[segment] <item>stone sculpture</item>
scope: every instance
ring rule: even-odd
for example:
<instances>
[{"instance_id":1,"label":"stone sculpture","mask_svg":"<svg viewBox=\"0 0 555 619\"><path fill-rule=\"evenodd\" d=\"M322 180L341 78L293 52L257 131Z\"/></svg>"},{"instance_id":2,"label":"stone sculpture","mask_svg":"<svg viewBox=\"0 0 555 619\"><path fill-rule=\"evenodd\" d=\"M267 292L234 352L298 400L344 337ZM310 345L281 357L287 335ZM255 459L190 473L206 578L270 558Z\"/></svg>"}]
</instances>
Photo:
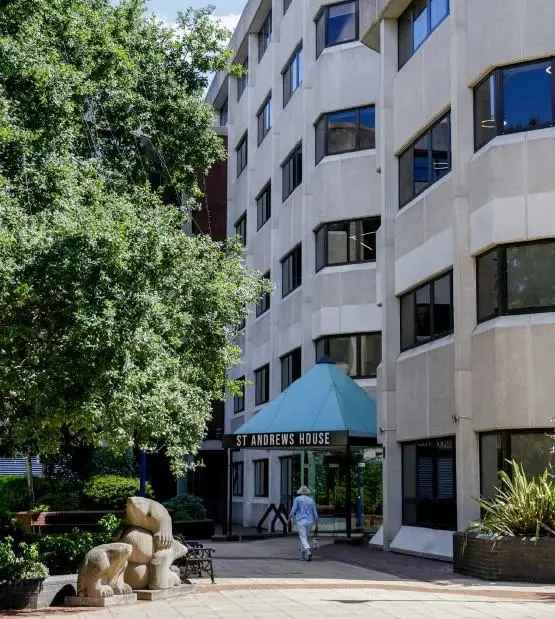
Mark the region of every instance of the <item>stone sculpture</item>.
<instances>
[{"instance_id":1,"label":"stone sculpture","mask_svg":"<svg viewBox=\"0 0 555 619\"><path fill-rule=\"evenodd\" d=\"M83 598L102 598L131 593L133 588L124 581L124 576L133 548L130 544L118 542L94 547L86 555L79 574L77 587L79 596Z\"/></svg>"}]
</instances>

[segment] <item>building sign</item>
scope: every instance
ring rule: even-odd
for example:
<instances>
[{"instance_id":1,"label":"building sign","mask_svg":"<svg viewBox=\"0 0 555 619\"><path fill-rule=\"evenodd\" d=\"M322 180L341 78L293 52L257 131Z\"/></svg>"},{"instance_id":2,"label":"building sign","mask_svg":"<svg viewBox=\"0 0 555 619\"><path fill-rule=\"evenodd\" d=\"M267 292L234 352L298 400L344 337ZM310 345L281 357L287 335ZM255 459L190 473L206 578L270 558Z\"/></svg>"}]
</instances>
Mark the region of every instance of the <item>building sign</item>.
<instances>
[{"instance_id":1,"label":"building sign","mask_svg":"<svg viewBox=\"0 0 555 619\"><path fill-rule=\"evenodd\" d=\"M330 431L332 432L282 432L226 435L224 438L224 446L229 448L242 449L312 449L332 447L343 447L347 446L348 432Z\"/></svg>"}]
</instances>

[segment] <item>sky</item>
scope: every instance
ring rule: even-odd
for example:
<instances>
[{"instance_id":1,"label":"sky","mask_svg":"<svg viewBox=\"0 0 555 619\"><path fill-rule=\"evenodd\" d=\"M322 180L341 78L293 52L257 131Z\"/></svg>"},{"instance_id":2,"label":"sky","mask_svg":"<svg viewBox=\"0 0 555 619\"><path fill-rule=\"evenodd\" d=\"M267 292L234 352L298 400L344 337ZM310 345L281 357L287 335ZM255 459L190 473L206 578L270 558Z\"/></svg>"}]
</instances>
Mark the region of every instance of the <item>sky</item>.
<instances>
[{"instance_id":1,"label":"sky","mask_svg":"<svg viewBox=\"0 0 555 619\"><path fill-rule=\"evenodd\" d=\"M201 8L210 5L217 7L215 13L220 17L225 26L232 30L236 25L246 0L148 0L148 8L166 21L174 21L177 12L190 6L194 8Z\"/></svg>"}]
</instances>

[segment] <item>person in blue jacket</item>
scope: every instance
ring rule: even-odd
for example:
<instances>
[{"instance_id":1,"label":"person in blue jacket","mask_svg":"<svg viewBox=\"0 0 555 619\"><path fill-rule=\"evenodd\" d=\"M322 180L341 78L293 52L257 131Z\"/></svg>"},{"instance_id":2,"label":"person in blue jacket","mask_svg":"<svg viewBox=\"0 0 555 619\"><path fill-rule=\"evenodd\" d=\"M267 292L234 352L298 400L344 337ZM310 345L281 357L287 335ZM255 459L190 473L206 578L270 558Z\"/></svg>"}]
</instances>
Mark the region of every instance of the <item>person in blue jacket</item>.
<instances>
[{"instance_id":1,"label":"person in blue jacket","mask_svg":"<svg viewBox=\"0 0 555 619\"><path fill-rule=\"evenodd\" d=\"M310 496L311 492L307 486L302 485L297 492L297 496L294 500L289 517L289 521L293 520L297 528L299 539L302 549L302 556L304 560L310 561L312 558L312 551L309 540L312 528L318 523L318 513L314 499Z\"/></svg>"}]
</instances>

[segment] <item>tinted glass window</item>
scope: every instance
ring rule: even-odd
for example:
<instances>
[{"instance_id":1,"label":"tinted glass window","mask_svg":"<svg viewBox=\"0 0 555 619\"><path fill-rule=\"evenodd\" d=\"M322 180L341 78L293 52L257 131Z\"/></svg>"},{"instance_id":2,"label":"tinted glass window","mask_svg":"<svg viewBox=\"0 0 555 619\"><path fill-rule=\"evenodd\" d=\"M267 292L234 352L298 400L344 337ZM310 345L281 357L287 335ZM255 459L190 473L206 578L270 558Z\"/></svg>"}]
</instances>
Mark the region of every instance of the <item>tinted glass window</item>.
<instances>
[{"instance_id":1,"label":"tinted glass window","mask_svg":"<svg viewBox=\"0 0 555 619\"><path fill-rule=\"evenodd\" d=\"M497 315L500 311L499 300L501 290L499 278L500 270L500 253L497 248L477 258L477 265L478 306L478 320L482 321Z\"/></svg>"},{"instance_id":2,"label":"tinted glass window","mask_svg":"<svg viewBox=\"0 0 555 619\"><path fill-rule=\"evenodd\" d=\"M271 96L267 98L267 99L258 113L257 117L258 131L258 146L262 142L264 138L269 132L271 128L272 124L272 107Z\"/></svg>"},{"instance_id":3,"label":"tinted glass window","mask_svg":"<svg viewBox=\"0 0 555 619\"><path fill-rule=\"evenodd\" d=\"M245 378L244 376L237 379L239 383L240 387L240 393L234 396L234 414L239 413L244 411L245 407Z\"/></svg>"},{"instance_id":4,"label":"tinted glass window","mask_svg":"<svg viewBox=\"0 0 555 619\"><path fill-rule=\"evenodd\" d=\"M247 217L245 212L241 217L235 224L235 228L236 236L239 237L240 241L243 246L246 246L247 242Z\"/></svg>"},{"instance_id":5,"label":"tinted glass window","mask_svg":"<svg viewBox=\"0 0 555 619\"><path fill-rule=\"evenodd\" d=\"M269 388L270 368L269 363L255 371L255 405L259 405L265 403L269 400Z\"/></svg>"},{"instance_id":6,"label":"tinted glass window","mask_svg":"<svg viewBox=\"0 0 555 619\"><path fill-rule=\"evenodd\" d=\"M283 106L285 107L289 101L292 95L299 87L302 83L303 77L303 64L302 60L303 54L302 47L300 47L293 55L283 71Z\"/></svg>"},{"instance_id":7,"label":"tinted glass window","mask_svg":"<svg viewBox=\"0 0 555 619\"><path fill-rule=\"evenodd\" d=\"M294 190L298 186L302 183L302 145L298 145L285 161L282 165L282 199L285 200Z\"/></svg>"},{"instance_id":8,"label":"tinted glass window","mask_svg":"<svg viewBox=\"0 0 555 619\"><path fill-rule=\"evenodd\" d=\"M400 69L424 42L433 31L449 14L449 0L414 0L398 19L398 60Z\"/></svg>"},{"instance_id":9,"label":"tinted glass window","mask_svg":"<svg viewBox=\"0 0 555 619\"><path fill-rule=\"evenodd\" d=\"M478 149L495 137L497 133L496 100L496 87L495 89L496 77L493 73L481 83L474 91L474 95L475 115L474 119L475 135L475 148Z\"/></svg>"},{"instance_id":10,"label":"tinted glass window","mask_svg":"<svg viewBox=\"0 0 555 619\"><path fill-rule=\"evenodd\" d=\"M237 175L239 177L245 168L246 168L248 160L248 137L245 133L245 135L237 146L236 151Z\"/></svg>"},{"instance_id":11,"label":"tinted glass window","mask_svg":"<svg viewBox=\"0 0 555 619\"><path fill-rule=\"evenodd\" d=\"M378 367L381 362L382 353L381 346L381 334L360 335L360 360L361 366L359 370L361 376L376 376Z\"/></svg>"},{"instance_id":12,"label":"tinted glass window","mask_svg":"<svg viewBox=\"0 0 555 619\"><path fill-rule=\"evenodd\" d=\"M258 35L259 62L261 60L271 41L272 29L272 15L271 10L268 15L264 21L263 25Z\"/></svg>"},{"instance_id":13,"label":"tinted glass window","mask_svg":"<svg viewBox=\"0 0 555 619\"><path fill-rule=\"evenodd\" d=\"M243 486L244 470L244 466L243 462L234 462L232 466L232 486L233 496L243 496Z\"/></svg>"},{"instance_id":14,"label":"tinted glass window","mask_svg":"<svg viewBox=\"0 0 555 619\"><path fill-rule=\"evenodd\" d=\"M257 460L253 462L254 466L254 495L257 497L268 497L269 479L269 461L265 459L263 460Z\"/></svg>"},{"instance_id":15,"label":"tinted glass window","mask_svg":"<svg viewBox=\"0 0 555 619\"><path fill-rule=\"evenodd\" d=\"M416 341L415 306L415 294L408 294L401 297L400 301L401 321L401 350L405 350L414 346Z\"/></svg>"},{"instance_id":16,"label":"tinted glass window","mask_svg":"<svg viewBox=\"0 0 555 619\"><path fill-rule=\"evenodd\" d=\"M371 148L375 148L375 106L366 107L339 111L326 114L321 117L315 126L316 138L316 164L325 156Z\"/></svg>"},{"instance_id":17,"label":"tinted glass window","mask_svg":"<svg viewBox=\"0 0 555 619\"><path fill-rule=\"evenodd\" d=\"M360 113L359 120L359 141L358 148L365 149L375 148L375 106L368 106L370 107L360 108L359 113Z\"/></svg>"},{"instance_id":18,"label":"tinted glass window","mask_svg":"<svg viewBox=\"0 0 555 619\"><path fill-rule=\"evenodd\" d=\"M380 217L323 224L316 232L316 271L325 266L372 261L376 261L376 232L380 226Z\"/></svg>"},{"instance_id":19,"label":"tinted glass window","mask_svg":"<svg viewBox=\"0 0 555 619\"><path fill-rule=\"evenodd\" d=\"M347 111L328 114L328 154L334 154L356 149L357 141L358 115L355 110Z\"/></svg>"},{"instance_id":20,"label":"tinted glass window","mask_svg":"<svg viewBox=\"0 0 555 619\"><path fill-rule=\"evenodd\" d=\"M426 285L415 292L416 314L416 342L417 344L425 342L431 339L431 314L432 310L430 285Z\"/></svg>"},{"instance_id":21,"label":"tinted glass window","mask_svg":"<svg viewBox=\"0 0 555 619\"><path fill-rule=\"evenodd\" d=\"M237 100L240 100L246 88L248 81L248 59L246 59L243 64L243 72L241 76L237 78Z\"/></svg>"},{"instance_id":22,"label":"tinted glass window","mask_svg":"<svg viewBox=\"0 0 555 619\"><path fill-rule=\"evenodd\" d=\"M425 40L428 34L428 9L427 4L428 0L415 0L412 5L413 15L413 49L416 50Z\"/></svg>"},{"instance_id":23,"label":"tinted glass window","mask_svg":"<svg viewBox=\"0 0 555 619\"><path fill-rule=\"evenodd\" d=\"M326 336L316 341L316 360L327 358L334 362L350 376L356 378L376 377L378 365L381 361L381 333L369 333L367 334Z\"/></svg>"},{"instance_id":24,"label":"tinted glass window","mask_svg":"<svg viewBox=\"0 0 555 619\"><path fill-rule=\"evenodd\" d=\"M507 307L508 311L517 310L524 310L528 308L546 308L555 307L555 243L541 243L518 246L509 246L506 251L507 293Z\"/></svg>"},{"instance_id":25,"label":"tinted glass window","mask_svg":"<svg viewBox=\"0 0 555 619\"><path fill-rule=\"evenodd\" d=\"M301 348L298 348L281 358L281 386L283 392L289 385L301 376Z\"/></svg>"},{"instance_id":26,"label":"tinted glass window","mask_svg":"<svg viewBox=\"0 0 555 619\"><path fill-rule=\"evenodd\" d=\"M348 224L344 223L328 224L328 232L327 236L328 240L328 262L330 265L347 263L348 257Z\"/></svg>"},{"instance_id":27,"label":"tinted glass window","mask_svg":"<svg viewBox=\"0 0 555 619\"><path fill-rule=\"evenodd\" d=\"M448 274L443 277L435 281L433 285L433 295L434 299L433 310L433 329L434 335L438 336L444 333L450 333L453 329L452 313L451 286L451 274Z\"/></svg>"},{"instance_id":28,"label":"tinted glass window","mask_svg":"<svg viewBox=\"0 0 555 619\"><path fill-rule=\"evenodd\" d=\"M257 317L261 315L270 309L271 299L271 295L268 291L262 295L256 306L256 315ZM266 280L271 280L270 273L269 271L263 275Z\"/></svg>"},{"instance_id":29,"label":"tinted glass window","mask_svg":"<svg viewBox=\"0 0 555 619\"><path fill-rule=\"evenodd\" d=\"M302 251L301 246L298 246L282 260L282 296L284 297L302 284Z\"/></svg>"},{"instance_id":30,"label":"tinted glass window","mask_svg":"<svg viewBox=\"0 0 555 619\"><path fill-rule=\"evenodd\" d=\"M334 337L329 339L327 356L349 375L353 376L357 376L356 357L356 338L352 337Z\"/></svg>"},{"instance_id":31,"label":"tinted glass window","mask_svg":"<svg viewBox=\"0 0 555 619\"><path fill-rule=\"evenodd\" d=\"M443 19L449 14L449 0L431 0L430 4L431 22L431 28L433 29L440 24Z\"/></svg>"},{"instance_id":32,"label":"tinted glass window","mask_svg":"<svg viewBox=\"0 0 555 619\"><path fill-rule=\"evenodd\" d=\"M437 124L433 128L431 133L432 143L432 181L438 180L450 170L450 133L449 118L445 117Z\"/></svg>"},{"instance_id":33,"label":"tinted glass window","mask_svg":"<svg viewBox=\"0 0 555 619\"><path fill-rule=\"evenodd\" d=\"M331 45L352 40L356 38L356 4L354 1L345 3L338 5L328 7L327 44Z\"/></svg>"},{"instance_id":34,"label":"tinted glass window","mask_svg":"<svg viewBox=\"0 0 555 619\"><path fill-rule=\"evenodd\" d=\"M269 184L259 195L256 200L257 206L257 229L259 230L268 220L271 216L271 185Z\"/></svg>"}]
</instances>

